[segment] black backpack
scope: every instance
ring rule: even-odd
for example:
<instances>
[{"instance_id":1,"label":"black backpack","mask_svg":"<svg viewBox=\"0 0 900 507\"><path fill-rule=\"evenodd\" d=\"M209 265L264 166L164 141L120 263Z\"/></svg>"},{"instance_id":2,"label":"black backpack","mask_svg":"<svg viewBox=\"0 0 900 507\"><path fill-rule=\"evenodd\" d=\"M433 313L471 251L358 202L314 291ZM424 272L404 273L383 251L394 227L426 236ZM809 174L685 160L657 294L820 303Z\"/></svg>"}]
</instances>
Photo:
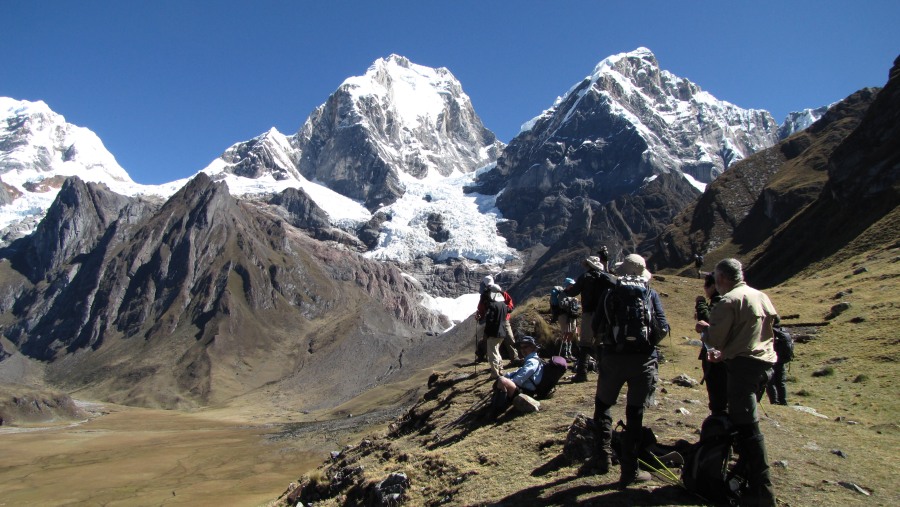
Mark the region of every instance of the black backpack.
<instances>
[{"instance_id":1,"label":"black backpack","mask_svg":"<svg viewBox=\"0 0 900 507\"><path fill-rule=\"evenodd\" d=\"M790 334L782 326L776 326L773 328L774 334L774 348L778 358L778 362L785 363L792 361L794 354L794 342Z\"/></svg>"},{"instance_id":2,"label":"black backpack","mask_svg":"<svg viewBox=\"0 0 900 507\"><path fill-rule=\"evenodd\" d=\"M745 481L728 468L732 457L732 448L735 437L735 429L726 415L710 415L702 423L699 441L685 453L681 478L685 488L711 502L718 504L730 504L736 500Z\"/></svg>"},{"instance_id":3,"label":"black backpack","mask_svg":"<svg viewBox=\"0 0 900 507\"><path fill-rule=\"evenodd\" d=\"M575 318L580 317L582 312L582 307L577 297L564 297L560 302L560 306L561 310L567 313L570 317Z\"/></svg>"},{"instance_id":4,"label":"black backpack","mask_svg":"<svg viewBox=\"0 0 900 507\"><path fill-rule=\"evenodd\" d=\"M608 328L605 343L615 353L646 353L652 351L662 337L658 336L659 332L655 331L653 309L649 281L644 278L632 275L626 275L618 278L616 285L608 290L603 300L603 306Z\"/></svg>"},{"instance_id":5,"label":"black backpack","mask_svg":"<svg viewBox=\"0 0 900 507\"><path fill-rule=\"evenodd\" d=\"M565 359L560 356L553 356L550 361L542 362L542 375L541 380L536 389L535 396L538 399L543 399L548 397L557 384L560 379L567 371L568 365Z\"/></svg>"},{"instance_id":6,"label":"black backpack","mask_svg":"<svg viewBox=\"0 0 900 507\"><path fill-rule=\"evenodd\" d=\"M504 301L492 301L494 300L488 302L485 310L485 324L484 335L487 337L498 337L501 324L505 321L507 313L507 307Z\"/></svg>"}]
</instances>

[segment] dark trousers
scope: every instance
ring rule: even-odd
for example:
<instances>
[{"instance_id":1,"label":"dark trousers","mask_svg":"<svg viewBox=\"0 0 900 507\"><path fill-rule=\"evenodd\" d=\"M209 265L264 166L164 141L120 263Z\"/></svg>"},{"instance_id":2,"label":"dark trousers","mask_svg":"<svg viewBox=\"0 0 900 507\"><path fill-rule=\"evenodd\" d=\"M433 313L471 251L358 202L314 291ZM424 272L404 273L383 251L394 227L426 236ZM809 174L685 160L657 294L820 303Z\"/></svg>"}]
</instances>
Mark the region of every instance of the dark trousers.
<instances>
[{"instance_id":1,"label":"dark trousers","mask_svg":"<svg viewBox=\"0 0 900 507\"><path fill-rule=\"evenodd\" d=\"M735 447L739 456L738 464L742 469L750 489L747 502L756 505L775 506L775 498L770 476L767 454L763 436L759 429L757 408L758 396L772 374L772 364L747 357L738 357L726 361L727 381L728 415L738 433L735 443Z\"/></svg>"},{"instance_id":2,"label":"dark trousers","mask_svg":"<svg viewBox=\"0 0 900 507\"><path fill-rule=\"evenodd\" d=\"M708 406L711 414L726 414L728 405L728 397L727 392L728 386L727 369L724 363L712 363L704 359L702 361L702 368L704 375L704 381L708 395L709 402Z\"/></svg>"},{"instance_id":3,"label":"dark trousers","mask_svg":"<svg viewBox=\"0 0 900 507\"><path fill-rule=\"evenodd\" d=\"M773 375L771 381L767 384L766 389L770 403L772 404L785 405L787 404L786 397L786 369L784 363L778 362L773 367Z\"/></svg>"}]
</instances>

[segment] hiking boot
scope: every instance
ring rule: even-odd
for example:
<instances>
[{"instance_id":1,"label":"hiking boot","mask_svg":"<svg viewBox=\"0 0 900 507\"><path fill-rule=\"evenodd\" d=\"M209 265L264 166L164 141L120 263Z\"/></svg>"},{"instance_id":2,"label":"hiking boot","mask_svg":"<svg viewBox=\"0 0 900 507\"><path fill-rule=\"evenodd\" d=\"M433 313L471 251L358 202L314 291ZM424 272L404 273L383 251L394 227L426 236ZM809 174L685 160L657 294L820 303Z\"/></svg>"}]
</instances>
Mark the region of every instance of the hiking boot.
<instances>
[{"instance_id":1,"label":"hiking boot","mask_svg":"<svg viewBox=\"0 0 900 507\"><path fill-rule=\"evenodd\" d=\"M576 372L572 378L572 382L575 383L582 383L587 381L588 380L587 375L585 372Z\"/></svg>"},{"instance_id":2,"label":"hiking boot","mask_svg":"<svg viewBox=\"0 0 900 507\"><path fill-rule=\"evenodd\" d=\"M652 478L650 473L644 470L636 469L629 471L623 468L619 483L619 486L622 490L632 484L639 483L649 482Z\"/></svg>"},{"instance_id":3,"label":"hiking boot","mask_svg":"<svg viewBox=\"0 0 900 507\"><path fill-rule=\"evenodd\" d=\"M593 466L594 470L597 475L604 475L608 474L612 464L611 454L605 451L598 451L593 461Z\"/></svg>"}]
</instances>

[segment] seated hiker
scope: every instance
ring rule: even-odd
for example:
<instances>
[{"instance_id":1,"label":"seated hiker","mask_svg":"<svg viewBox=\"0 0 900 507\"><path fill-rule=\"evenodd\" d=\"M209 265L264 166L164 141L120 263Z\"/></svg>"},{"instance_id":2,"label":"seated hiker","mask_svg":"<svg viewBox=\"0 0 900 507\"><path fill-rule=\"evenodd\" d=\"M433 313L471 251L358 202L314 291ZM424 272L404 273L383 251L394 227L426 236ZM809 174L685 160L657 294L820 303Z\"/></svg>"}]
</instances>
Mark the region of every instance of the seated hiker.
<instances>
[{"instance_id":1,"label":"seated hiker","mask_svg":"<svg viewBox=\"0 0 900 507\"><path fill-rule=\"evenodd\" d=\"M505 391L508 400L513 398L521 392L533 396L537 390L542 378L543 370L541 361L537 353L539 346L534 338L530 336L525 336L516 342L520 352L525 361L524 365L514 371L499 377L495 384L495 389Z\"/></svg>"}]
</instances>

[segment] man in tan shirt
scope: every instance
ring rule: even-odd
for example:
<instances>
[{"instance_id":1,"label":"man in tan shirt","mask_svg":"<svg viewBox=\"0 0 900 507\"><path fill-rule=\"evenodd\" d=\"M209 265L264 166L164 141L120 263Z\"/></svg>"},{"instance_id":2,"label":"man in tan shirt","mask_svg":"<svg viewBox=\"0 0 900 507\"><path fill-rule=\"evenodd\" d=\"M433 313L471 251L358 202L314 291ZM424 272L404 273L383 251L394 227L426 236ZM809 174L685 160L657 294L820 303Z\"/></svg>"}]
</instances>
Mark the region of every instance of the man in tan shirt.
<instances>
[{"instance_id":1,"label":"man in tan shirt","mask_svg":"<svg viewBox=\"0 0 900 507\"><path fill-rule=\"evenodd\" d=\"M739 461L750 487L749 497L742 498L742 504L776 506L763 436L758 425L757 402L772 372L775 360L773 325L777 312L766 294L750 287L744 282L741 263L735 259L724 259L715 266L715 285L722 298L711 310L709 323L698 320L697 331L707 330L705 341L710 348L709 361L724 361L727 373L728 415L737 433L735 448L740 457Z\"/></svg>"}]
</instances>

